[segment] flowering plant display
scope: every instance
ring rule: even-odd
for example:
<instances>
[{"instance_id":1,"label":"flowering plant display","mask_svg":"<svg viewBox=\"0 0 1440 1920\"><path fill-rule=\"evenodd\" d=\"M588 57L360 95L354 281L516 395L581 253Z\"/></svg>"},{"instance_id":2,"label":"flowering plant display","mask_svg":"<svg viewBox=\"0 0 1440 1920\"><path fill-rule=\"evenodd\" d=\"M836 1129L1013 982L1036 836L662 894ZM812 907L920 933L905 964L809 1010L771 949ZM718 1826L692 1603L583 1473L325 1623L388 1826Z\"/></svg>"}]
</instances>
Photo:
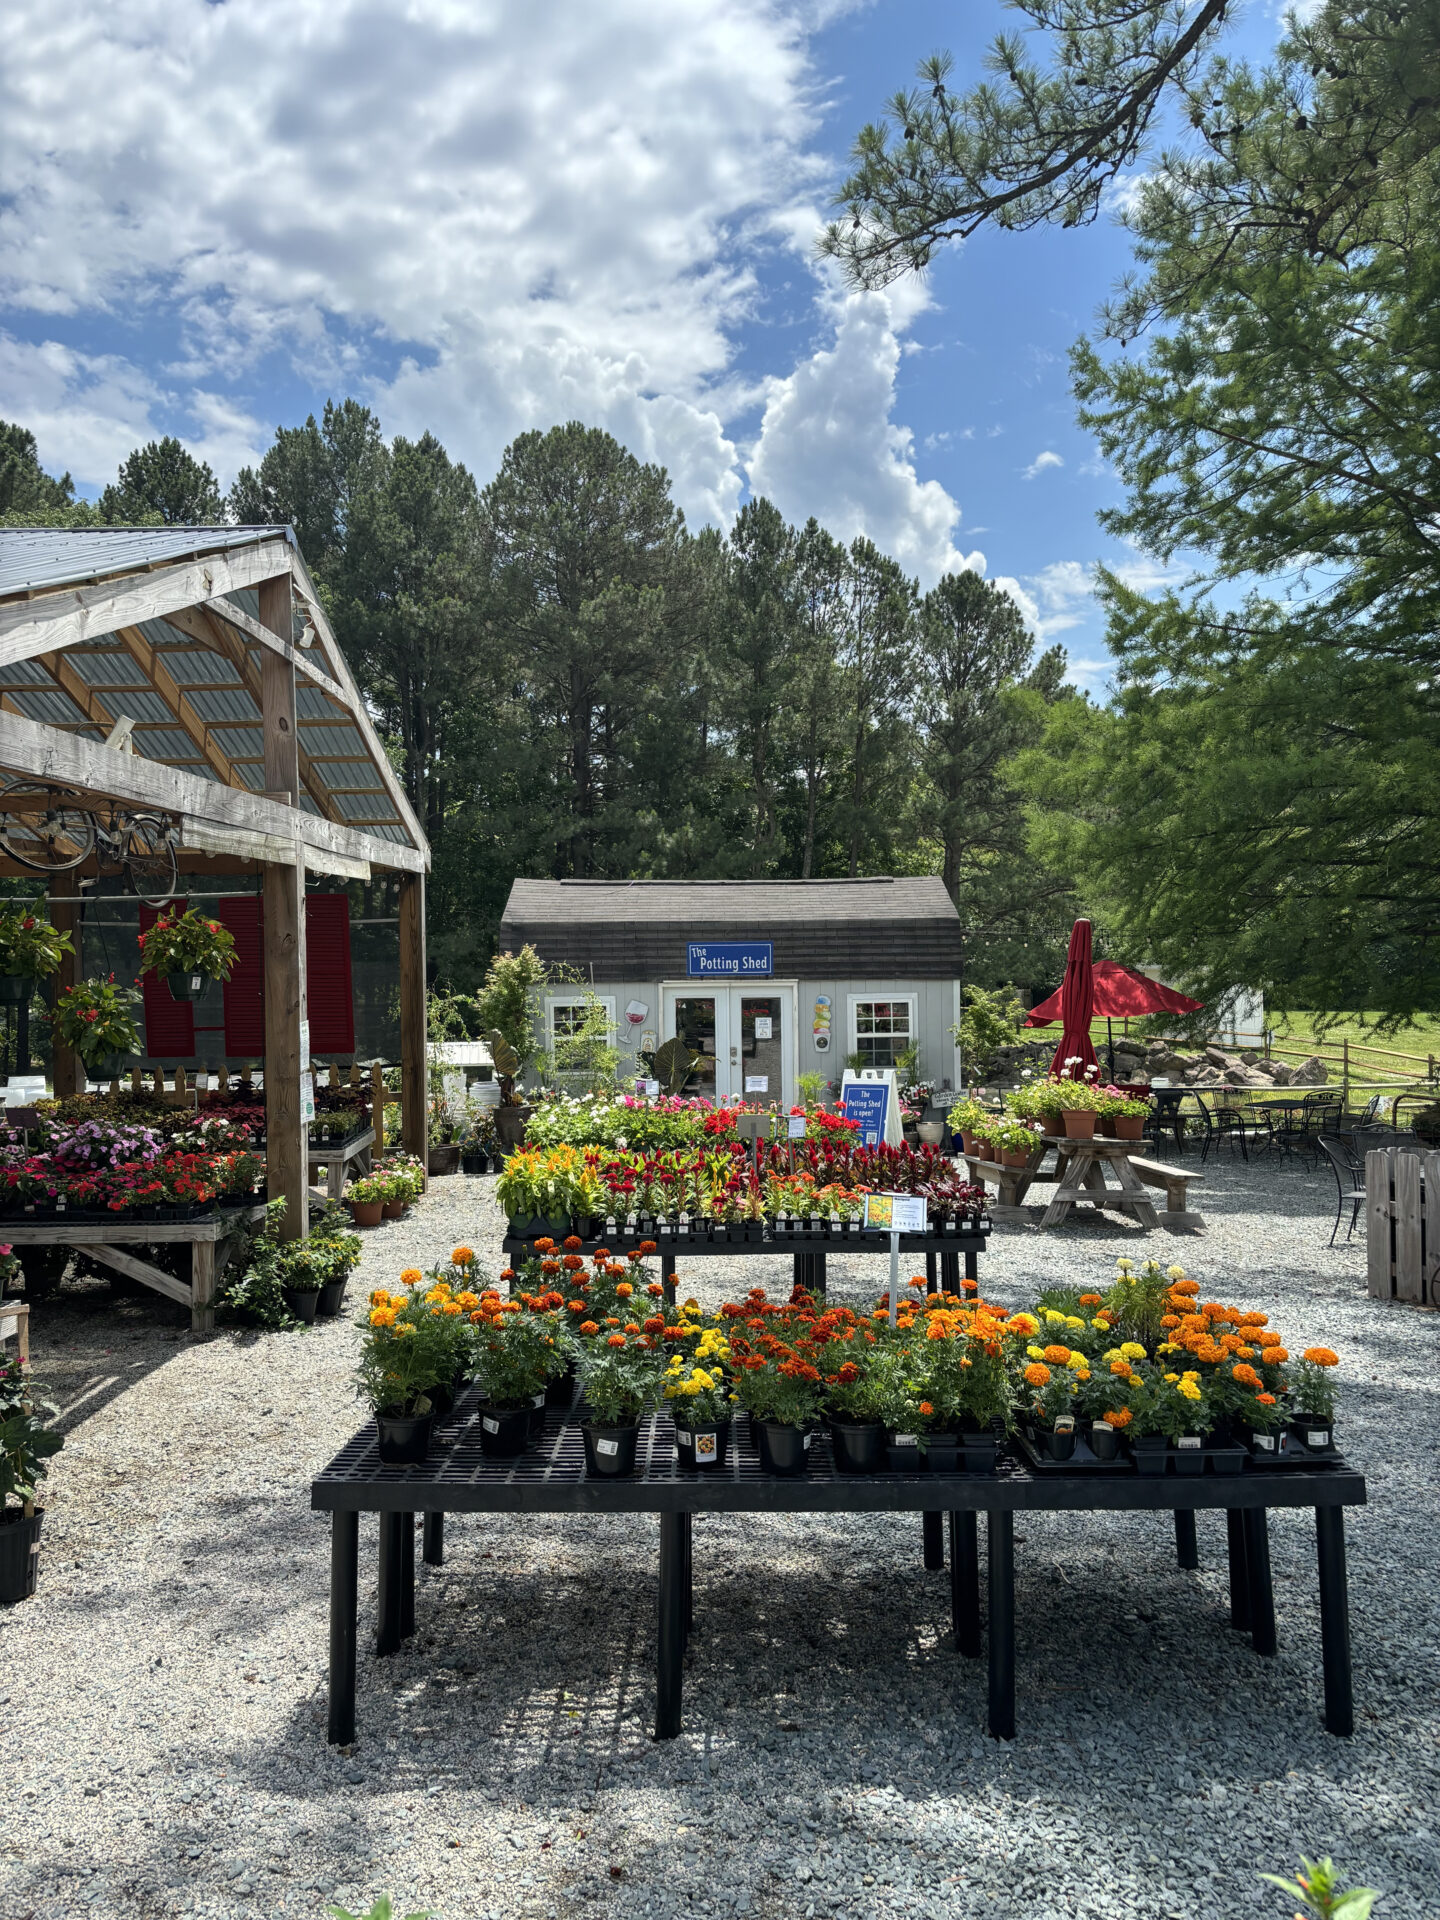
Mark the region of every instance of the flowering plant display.
<instances>
[{"instance_id":1,"label":"flowering plant display","mask_svg":"<svg viewBox=\"0 0 1440 1920\"><path fill-rule=\"evenodd\" d=\"M1098 1100L1097 1111L1102 1117L1119 1118L1143 1118L1151 1112L1154 1103L1150 1097L1130 1094L1111 1084L1098 1089Z\"/></svg>"},{"instance_id":2,"label":"flowering plant display","mask_svg":"<svg viewBox=\"0 0 1440 1920\"><path fill-rule=\"evenodd\" d=\"M116 985L113 973L104 980L92 979L81 982L57 996L51 1018L56 1035L88 1062L110 1054L130 1055L139 1051L140 1037L132 1011L141 998L134 988Z\"/></svg>"},{"instance_id":3,"label":"flowering plant display","mask_svg":"<svg viewBox=\"0 0 1440 1920\"><path fill-rule=\"evenodd\" d=\"M116 1125L96 1119L83 1122L57 1139L52 1149L52 1159L56 1166L71 1173L84 1169L155 1163L161 1156L162 1145L159 1135L149 1127Z\"/></svg>"},{"instance_id":4,"label":"flowering plant display","mask_svg":"<svg viewBox=\"0 0 1440 1920\"><path fill-rule=\"evenodd\" d=\"M663 1335L648 1324L659 1316L639 1317L643 1309L636 1307L627 1315L603 1315L598 1319L587 1317L572 1329L576 1366L593 1420L602 1427L621 1427L633 1424L654 1408L660 1398L665 1360Z\"/></svg>"},{"instance_id":5,"label":"flowering plant display","mask_svg":"<svg viewBox=\"0 0 1440 1920\"><path fill-rule=\"evenodd\" d=\"M55 928L42 914L43 900L32 904L8 903L0 916L0 973L33 977L47 977L57 971L63 955L74 951L70 935Z\"/></svg>"},{"instance_id":6,"label":"flowering plant display","mask_svg":"<svg viewBox=\"0 0 1440 1920\"><path fill-rule=\"evenodd\" d=\"M37 1482L46 1475L45 1462L63 1447L62 1434L45 1428L39 1414L43 1409L34 1401L24 1367L17 1358L0 1357L0 1513L35 1501Z\"/></svg>"},{"instance_id":7,"label":"flowering plant display","mask_svg":"<svg viewBox=\"0 0 1440 1920\"><path fill-rule=\"evenodd\" d=\"M349 1202L359 1205L382 1204L392 1199L390 1175L382 1173L373 1173L350 1179L345 1189L344 1198Z\"/></svg>"},{"instance_id":8,"label":"flowering plant display","mask_svg":"<svg viewBox=\"0 0 1440 1920\"><path fill-rule=\"evenodd\" d=\"M432 1410L431 1390L452 1383L469 1329L462 1306L449 1289L426 1288L424 1275L413 1269L401 1276L403 1291L376 1289L359 1323L363 1336L357 1368L358 1390L377 1412L424 1415Z\"/></svg>"},{"instance_id":9,"label":"flowering plant display","mask_svg":"<svg viewBox=\"0 0 1440 1920\"><path fill-rule=\"evenodd\" d=\"M1296 1364L1292 1384L1292 1395L1296 1411L1332 1420L1334 1412L1334 1389L1330 1371L1339 1365L1338 1357L1330 1348L1312 1347L1304 1350L1300 1361Z\"/></svg>"},{"instance_id":10,"label":"flowering plant display","mask_svg":"<svg viewBox=\"0 0 1440 1920\"><path fill-rule=\"evenodd\" d=\"M665 1370L662 1391L677 1426L696 1428L713 1426L731 1416L733 1396L725 1370L730 1356L729 1345L719 1327L706 1328L690 1349L675 1352Z\"/></svg>"},{"instance_id":11,"label":"flowering plant display","mask_svg":"<svg viewBox=\"0 0 1440 1920\"><path fill-rule=\"evenodd\" d=\"M456 1296L468 1309L472 1332L469 1363L471 1375L486 1392L493 1408L506 1411L529 1405L549 1380L563 1374L570 1359L559 1318L565 1296L556 1289L505 1300L494 1289L487 1289L477 1298L468 1291Z\"/></svg>"},{"instance_id":12,"label":"flowering plant display","mask_svg":"<svg viewBox=\"0 0 1440 1920\"><path fill-rule=\"evenodd\" d=\"M138 940L142 953L140 972L200 974L215 980L228 980L235 960L235 939L220 921L208 918L194 907L178 913L161 912L149 929L139 933Z\"/></svg>"}]
</instances>

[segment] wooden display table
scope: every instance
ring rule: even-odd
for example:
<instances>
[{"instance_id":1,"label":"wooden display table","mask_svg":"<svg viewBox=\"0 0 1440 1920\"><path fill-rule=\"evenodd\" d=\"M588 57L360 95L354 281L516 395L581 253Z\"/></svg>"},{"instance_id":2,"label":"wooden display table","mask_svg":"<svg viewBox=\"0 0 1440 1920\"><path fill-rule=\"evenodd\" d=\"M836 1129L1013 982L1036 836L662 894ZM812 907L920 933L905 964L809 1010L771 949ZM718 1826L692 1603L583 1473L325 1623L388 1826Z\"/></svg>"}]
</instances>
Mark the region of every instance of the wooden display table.
<instances>
[{"instance_id":1,"label":"wooden display table","mask_svg":"<svg viewBox=\"0 0 1440 1920\"><path fill-rule=\"evenodd\" d=\"M352 1162L356 1163L361 1174L367 1174L371 1171L372 1151L376 1137L374 1127L366 1127L334 1147L308 1147L307 1156L312 1182L317 1167L324 1170L324 1188L311 1187L311 1197L320 1201L338 1201L342 1196Z\"/></svg>"},{"instance_id":2,"label":"wooden display table","mask_svg":"<svg viewBox=\"0 0 1440 1920\"><path fill-rule=\"evenodd\" d=\"M190 1309L192 1332L207 1333L214 1331L214 1300L217 1271L216 1245L241 1226L265 1217L264 1202L249 1206L228 1208L184 1221L147 1220L137 1214L108 1221L67 1223L61 1216L31 1226L7 1219L0 1223L0 1236L16 1247L57 1245L76 1248ZM177 1243L191 1246L191 1281L189 1285L126 1249Z\"/></svg>"}]
</instances>

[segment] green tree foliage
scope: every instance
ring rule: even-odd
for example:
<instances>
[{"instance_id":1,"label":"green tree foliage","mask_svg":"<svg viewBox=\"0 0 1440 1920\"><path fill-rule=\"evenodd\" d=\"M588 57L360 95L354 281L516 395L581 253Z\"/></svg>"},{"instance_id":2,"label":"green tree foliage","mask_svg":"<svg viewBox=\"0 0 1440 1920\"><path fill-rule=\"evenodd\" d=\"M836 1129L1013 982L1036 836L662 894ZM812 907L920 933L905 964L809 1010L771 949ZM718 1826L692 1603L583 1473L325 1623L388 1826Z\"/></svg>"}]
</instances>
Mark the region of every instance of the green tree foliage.
<instances>
[{"instance_id":1,"label":"green tree foliage","mask_svg":"<svg viewBox=\"0 0 1440 1920\"><path fill-rule=\"evenodd\" d=\"M224 518L224 506L215 477L208 464L196 460L177 438L167 436L133 451L120 466L117 481L104 489L97 504L101 520L111 523L152 524L157 518L164 524L191 525L216 524Z\"/></svg>"},{"instance_id":2,"label":"green tree foliage","mask_svg":"<svg viewBox=\"0 0 1440 1920\"><path fill-rule=\"evenodd\" d=\"M37 512L44 514L70 507L73 503L74 489L68 472L58 480L46 474L40 464L36 439L31 431L17 424L0 421L0 514L19 518Z\"/></svg>"}]
</instances>

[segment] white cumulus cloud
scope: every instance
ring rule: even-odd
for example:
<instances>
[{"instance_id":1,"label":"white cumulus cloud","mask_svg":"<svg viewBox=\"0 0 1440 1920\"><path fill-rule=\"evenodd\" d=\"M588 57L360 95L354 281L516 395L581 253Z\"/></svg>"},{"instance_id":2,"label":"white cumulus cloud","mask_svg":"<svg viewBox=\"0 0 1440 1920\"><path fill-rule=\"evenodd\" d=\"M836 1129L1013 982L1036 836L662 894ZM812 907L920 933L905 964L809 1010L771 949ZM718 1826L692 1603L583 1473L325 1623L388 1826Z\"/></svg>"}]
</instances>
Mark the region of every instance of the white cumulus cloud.
<instances>
[{"instance_id":1,"label":"white cumulus cloud","mask_svg":"<svg viewBox=\"0 0 1440 1920\"><path fill-rule=\"evenodd\" d=\"M1063 467L1064 463L1062 456L1052 450L1044 450L1023 471L1022 477L1027 480L1035 478L1042 472Z\"/></svg>"}]
</instances>

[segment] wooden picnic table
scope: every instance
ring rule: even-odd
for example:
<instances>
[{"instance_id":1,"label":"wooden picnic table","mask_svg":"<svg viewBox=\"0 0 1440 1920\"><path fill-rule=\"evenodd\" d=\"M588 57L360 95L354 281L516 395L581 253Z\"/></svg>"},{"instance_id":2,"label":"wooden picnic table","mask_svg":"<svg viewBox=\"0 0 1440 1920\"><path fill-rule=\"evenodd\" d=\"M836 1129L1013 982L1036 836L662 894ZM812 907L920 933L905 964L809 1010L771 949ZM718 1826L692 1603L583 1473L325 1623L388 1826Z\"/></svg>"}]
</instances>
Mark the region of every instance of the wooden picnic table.
<instances>
[{"instance_id":1,"label":"wooden picnic table","mask_svg":"<svg viewBox=\"0 0 1440 1920\"><path fill-rule=\"evenodd\" d=\"M1143 1227L1154 1228L1160 1223L1157 1210L1144 1183L1131 1165L1131 1159L1145 1156L1148 1143L1142 1140L1122 1140L1099 1136L1081 1139L1045 1135L1045 1142L1058 1150L1060 1182L1041 1220L1042 1227L1057 1226L1082 1199L1099 1209L1112 1208L1130 1213ZM1119 1193L1107 1185L1106 1170L1114 1171Z\"/></svg>"}]
</instances>

